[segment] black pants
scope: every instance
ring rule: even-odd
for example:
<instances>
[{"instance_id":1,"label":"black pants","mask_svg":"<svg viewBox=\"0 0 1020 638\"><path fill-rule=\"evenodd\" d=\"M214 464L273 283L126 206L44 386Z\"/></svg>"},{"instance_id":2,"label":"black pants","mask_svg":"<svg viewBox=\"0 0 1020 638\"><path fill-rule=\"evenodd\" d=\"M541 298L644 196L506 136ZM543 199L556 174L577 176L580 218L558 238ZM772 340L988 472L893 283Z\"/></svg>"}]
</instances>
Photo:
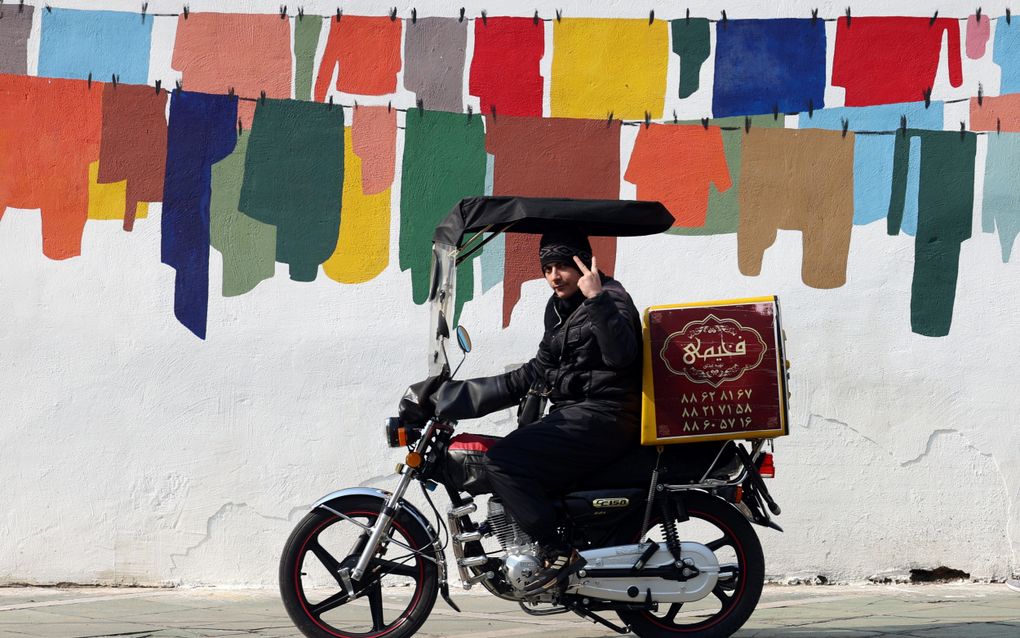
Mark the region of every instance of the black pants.
<instances>
[{"instance_id":1,"label":"black pants","mask_svg":"<svg viewBox=\"0 0 1020 638\"><path fill-rule=\"evenodd\" d=\"M516 430L491 447L487 453L487 470L492 488L512 516L533 539L545 545L557 542L555 511L548 495L561 493L585 476L594 473L623 456L639 444L638 413L634 410L625 410L614 404L583 402L552 411L538 422Z\"/></svg>"}]
</instances>

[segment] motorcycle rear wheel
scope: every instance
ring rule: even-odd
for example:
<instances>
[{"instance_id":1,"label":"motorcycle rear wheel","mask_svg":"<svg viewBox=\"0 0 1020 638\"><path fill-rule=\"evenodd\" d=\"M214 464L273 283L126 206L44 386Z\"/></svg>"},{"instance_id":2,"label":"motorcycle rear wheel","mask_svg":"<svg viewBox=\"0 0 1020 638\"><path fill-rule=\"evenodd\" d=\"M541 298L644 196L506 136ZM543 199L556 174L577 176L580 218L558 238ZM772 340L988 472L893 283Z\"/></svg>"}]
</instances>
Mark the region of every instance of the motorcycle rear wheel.
<instances>
[{"instance_id":1,"label":"motorcycle rear wheel","mask_svg":"<svg viewBox=\"0 0 1020 638\"><path fill-rule=\"evenodd\" d=\"M354 595L349 594L337 573L343 567L353 568L369 535L365 528L374 524L384 503L379 499L362 496L351 496L329 504L331 508L358 522L352 522L328 510L315 509L302 519L287 541L280 563L280 589L285 608L298 629L309 638L404 638L412 636L426 620L434 605L438 591L438 565L425 557L434 555L428 531L403 511L395 519L390 536L391 541L371 562L364 578L354 583ZM391 598L399 598L384 605L384 585ZM399 542L415 550L411 552Z\"/></svg>"},{"instance_id":2,"label":"motorcycle rear wheel","mask_svg":"<svg viewBox=\"0 0 1020 638\"><path fill-rule=\"evenodd\" d=\"M690 520L676 523L681 542L690 541L703 543L714 551L720 563L721 577L713 592L707 598L688 605L686 610L683 603L663 603L657 612L645 611L617 611L622 621L640 638L727 638L737 631L750 617L759 601L764 581L764 557L759 539L747 519L735 508L721 499L701 492L690 492L683 495ZM661 530L661 520L653 519L652 531ZM640 530L631 531L627 542L634 542Z\"/></svg>"}]
</instances>

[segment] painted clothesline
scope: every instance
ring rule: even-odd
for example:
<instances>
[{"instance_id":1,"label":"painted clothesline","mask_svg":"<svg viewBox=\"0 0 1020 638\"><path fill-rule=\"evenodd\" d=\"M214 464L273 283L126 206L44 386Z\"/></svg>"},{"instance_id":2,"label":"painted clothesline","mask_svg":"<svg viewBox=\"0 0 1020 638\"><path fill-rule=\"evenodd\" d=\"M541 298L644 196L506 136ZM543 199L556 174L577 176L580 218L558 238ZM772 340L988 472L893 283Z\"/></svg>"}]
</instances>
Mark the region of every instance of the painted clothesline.
<instances>
[{"instance_id":1,"label":"painted clothesline","mask_svg":"<svg viewBox=\"0 0 1020 638\"><path fill-rule=\"evenodd\" d=\"M651 124L668 124L696 126L696 122L683 121L675 116L671 119L659 119L629 120L606 118L607 127L618 121L622 126L647 126ZM856 131L855 135L893 135L905 131L910 122L906 122L896 129L865 131ZM416 111L420 111L423 118L431 111L420 106L403 108L387 105L388 109L406 114ZM731 131L744 130L749 133L751 126L751 116L745 116L745 126L731 126L713 127L725 131ZM377 108L383 105L361 105L356 102L352 104L336 103L331 100L328 104L341 108L355 110L361 107L370 107ZM979 135L986 135L992 133L1000 134L1002 131L993 131L981 130L975 131L964 128L965 123L961 122L960 133L971 133ZM234 96L240 101L255 103L263 102L267 99L264 95L259 97L239 96ZM967 102L974 98L967 98L941 100L936 103L949 104ZM149 85L126 84L115 82L108 83L115 89L118 85L135 87ZM465 113L469 119L474 115L486 117L484 113L474 113L469 106L469 110ZM173 93L160 87L161 82L157 81L154 88L157 93L161 91ZM702 118L701 125L707 128L711 126L709 118ZM498 117L494 107L491 117L496 118ZM179 85L174 91L186 89ZM782 115L799 115L799 113L785 113ZM849 120L846 120L846 127L849 131ZM449 111L437 111L433 112L449 113ZM952 129L935 129L940 130L952 131ZM397 127L401 130L405 127ZM981 104L979 95L979 105Z\"/></svg>"},{"instance_id":2,"label":"painted clothesline","mask_svg":"<svg viewBox=\"0 0 1020 638\"><path fill-rule=\"evenodd\" d=\"M657 19L669 22L681 20L706 20L711 23L725 24L732 19L743 19L730 17L725 9L720 11L722 18L708 18L701 16L691 16L689 9L684 16L673 18L655 18L655 10L650 10L648 19L650 24ZM285 5L282 10L276 13L283 19L300 20L307 16L342 20L343 11L338 7L336 14L323 15L307 14L301 10L297 13L288 13ZM191 13L186 4L181 13L148 13L145 9L148 3L143 3L143 10L138 13L144 22L145 17L179 17L184 16L186 20ZM813 12L811 16L802 18L825 22L836 22L847 19L851 28L853 15L849 6L845 15L838 17L819 17ZM1006 20L1007 24L1011 23L1011 9L1006 8L1003 16L994 16L983 15L979 7L974 14L979 22L982 17L990 21ZM460 8L459 22L486 21L488 16L484 10L478 17L466 17L464 8ZM395 9L389 13L390 20L417 23L416 9L412 8L412 17L398 17ZM534 22L558 22L562 20L562 10L556 10L556 18L541 18L537 10L532 17ZM912 16L917 18L928 17L932 24L939 18L939 11L935 11L932 16ZM967 22L971 17L958 17L944 16L944 19L955 19L961 22ZM48 12L52 11L52 6L44 5ZM2 17L2 0L0 0L0 17ZM632 18L614 18L617 19L644 19L636 17ZM19 11L25 6L23 1L19 6ZM579 16L587 19L591 16ZM513 17L529 17L527 16L509 16ZM274 15L268 12L263 15ZM770 19L768 18L752 18L756 19Z\"/></svg>"}]
</instances>

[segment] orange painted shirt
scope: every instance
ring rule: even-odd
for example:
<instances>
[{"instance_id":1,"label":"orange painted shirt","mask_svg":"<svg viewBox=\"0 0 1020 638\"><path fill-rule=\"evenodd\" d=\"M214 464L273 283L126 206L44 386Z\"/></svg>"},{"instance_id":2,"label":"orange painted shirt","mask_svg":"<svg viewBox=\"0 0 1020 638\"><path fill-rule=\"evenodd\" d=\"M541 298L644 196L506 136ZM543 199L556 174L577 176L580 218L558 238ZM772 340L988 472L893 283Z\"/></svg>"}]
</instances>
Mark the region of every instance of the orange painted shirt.
<instances>
[{"instance_id":1,"label":"orange painted shirt","mask_svg":"<svg viewBox=\"0 0 1020 638\"><path fill-rule=\"evenodd\" d=\"M339 20L331 19L329 34L316 80L314 94L315 101L324 101L334 73L338 69L336 88L342 92L361 95L385 95L396 91L398 72L401 68L401 42L402 22L385 16L344 16Z\"/></svg>"},{"instance_id":2,"label":"orange painted shirt","mask_svg":"<svg viewBox=\"0 0 1020 638\"><path fill-rule=\"evenodd\" d=\"M52 259L66 259L80 254L82 234L88 215L89 164L99 159L103 83L93 82L90 89L86 81L10 75L0 75L0 177L0 218L7 207L41 209L43 254Z\"/></svg>"},{"instance_id":3,"label":"orange painted shirt","mask_svg":"<svg viewBox=\"0 0 1020 638\"><path fill-rule=\"evenodd\" d=\"M725 157L721 132L718 127L684 126L661 124L641 126L624 178L637 186L637 199L661 201L675 217L674 227L700 227L705 224L711 184L720 192L728 190L732 185Z\"/></svg>"}]
</instances>

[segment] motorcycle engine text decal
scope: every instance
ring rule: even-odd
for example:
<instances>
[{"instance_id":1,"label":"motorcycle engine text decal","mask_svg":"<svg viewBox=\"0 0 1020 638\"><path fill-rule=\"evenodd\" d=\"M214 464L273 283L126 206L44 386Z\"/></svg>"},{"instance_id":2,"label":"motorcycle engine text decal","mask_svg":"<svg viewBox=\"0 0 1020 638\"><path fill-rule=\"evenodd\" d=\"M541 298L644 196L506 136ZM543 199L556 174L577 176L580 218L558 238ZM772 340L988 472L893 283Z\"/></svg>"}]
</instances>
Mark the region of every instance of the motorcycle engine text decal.
<instances>
[{"instance_id":1,"label":"motorcycle engine text decal","mask_svg":"<svg viewBox=\"0 0 1020 638\"><path fill-rule=\"evenodd\" d=\"M629 504L629 498L599 498L593 500L592 503L593 507L598 508L610 508L627 507Z\"/></svg>"},{"instance_id":2,"label":"motorcycle engine text decal","mask_svg":"<svg viewBox=\"0 0 1020 638\"><path fill-rule=\"evenodd\" d=\"M695 383L705 383L717 388L723 382L737 380L747 371L757 368L763 361L767 347L760 333L756 330L742 325L734 319L721 319L711 314L701 320L688 322L681 330L668 335L658 355L672 374L685 377Z\"/></svg>"}]
</instances>

